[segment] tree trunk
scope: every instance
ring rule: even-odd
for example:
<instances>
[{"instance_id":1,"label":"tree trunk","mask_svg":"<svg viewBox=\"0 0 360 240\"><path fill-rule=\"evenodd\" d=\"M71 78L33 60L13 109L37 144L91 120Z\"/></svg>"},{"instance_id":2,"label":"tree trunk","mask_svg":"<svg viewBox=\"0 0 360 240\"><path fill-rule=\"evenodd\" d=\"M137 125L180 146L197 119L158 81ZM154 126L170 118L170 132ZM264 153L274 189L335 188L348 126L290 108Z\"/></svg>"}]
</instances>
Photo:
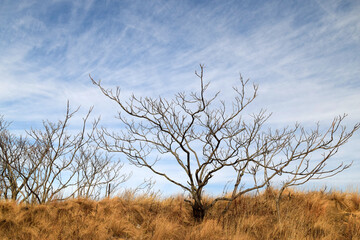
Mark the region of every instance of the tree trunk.
<instances>
[{"instance_id":1,"label":"tree trunk","mask_svg":"<svg viewBox=\"0 0 360 240\"><path fill-rule=\"evenodd\" d=\"M204 206L200 203L200 204L196 202L192 205L193 212L193 216L195 220L196 221L198 222L202 222L205 216L206 211Z\"/></svg>"},{"instance_id":2,"label":"tree trunk","mask_svg":"<svg viewBox=\"0 0 360 240\"><path fill-rule=\"evenodd\" d=\"M281 201L280 197L281 199L280 195L276 200L276 204L277 218L279 224L281 221L280 206L280 199Z\"/></svg>"},{"instance_id":3,"label":"tree trunk","mask_svg":"<svg viewBox=\"0 0 360 240\"><path fill-rule=\"evenodd\" d=\"M282 199L282 194L284 191L286 187L284 185L279 191L276 197L276 205L277 215L277 219L280 224L281 221L280 206L281 197Z\"/></svg>"}]
</instances>

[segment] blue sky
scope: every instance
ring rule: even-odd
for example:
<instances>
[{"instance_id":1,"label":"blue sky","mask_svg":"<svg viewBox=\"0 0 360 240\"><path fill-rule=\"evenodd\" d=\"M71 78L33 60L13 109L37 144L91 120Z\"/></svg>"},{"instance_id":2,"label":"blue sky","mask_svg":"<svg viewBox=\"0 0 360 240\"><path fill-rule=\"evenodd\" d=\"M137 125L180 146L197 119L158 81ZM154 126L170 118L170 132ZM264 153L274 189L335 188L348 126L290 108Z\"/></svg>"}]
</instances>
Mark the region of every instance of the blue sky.
<instances>
[{"instance_id":1,"label":"blue sky","mask_svg":"<svg viewBox=\"0 0 360 240\"><path fill-rule=\"evenodd\" d=\"M107 100L91 83L88 77L89 73L96 79L101 79L106 87L120 86L125 95L133 92L137 95L164 96L169 97L178 91L190 91L198 88L198 83L194 73L200 63L205 64L205 79L211 82L210 91L222 90L222 98L231 102L231 87L237 84L239 73L260 85L259 96L251 108L254 112L263 107L274 113L268 123L275 127L291 126L297 121L310 128L319 121L322 126L328 126L336 115L349 113L345 123L349 128L360 119L360 1L315 0L311 1L104 1L17 1L3 0L0 5L0 113L9 121L13 121L12 130L20 132L32 126L40 126L43 119L55 121L64 115L67 99L75 107L81 105L83 115L91 105L95 105L93 117L102 115L103 124L118 128L115 118L116 106ZM335 188L360 187L360 162L359 155L360 137L358 132L353 138L339 153L333 161L354 161L353 167L335 178L307 185L308 189L321 184L326 184ZM126 166L135 172L129 186L136 185L144 175L151 176L149 172ZM159 188L175 192L180 190L156 178ZM171 172L177 173L177 166L166 166ZM81 121L73 121L74 128Z\"/></svg>"}]
</instances>

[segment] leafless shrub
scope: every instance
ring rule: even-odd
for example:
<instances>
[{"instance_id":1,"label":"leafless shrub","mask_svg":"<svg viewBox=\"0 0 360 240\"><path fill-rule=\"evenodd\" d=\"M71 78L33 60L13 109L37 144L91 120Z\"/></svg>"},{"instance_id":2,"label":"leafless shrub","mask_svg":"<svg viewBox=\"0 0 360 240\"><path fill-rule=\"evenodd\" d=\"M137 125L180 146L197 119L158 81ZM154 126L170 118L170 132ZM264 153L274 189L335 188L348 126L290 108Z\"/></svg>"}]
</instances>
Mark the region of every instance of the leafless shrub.
<instances>
[{"instance_id":1,"label":"leafless shrub","mask_svg":"<svg viewBox=\"0 0 360 240\"><path fill-rule=\"evenodd\" d=\"M0 121L0 151L1 168L0 176L1 198L17 200L21 201L42 203L56 199L65 199L73 197L87 197L98 198L108 184L112 184L111 190L108 194L116 189L119 184L127 180L129 175L119 173L122 165L119 161L115 161L105 152L100 149L93 139L96 127L98 125L99 119L93 122L88 129L88 121L92 108L83 119L81 130L74 134L69 133L68 128L70 119L77 113L78 109L71 111L68 102L65 118L55 123L48 121L43 121L43 129L32 129L26 133L26 138L16 136L10 133L6 128L10 125L1 118Z\"/></svg>"}]
</instances>

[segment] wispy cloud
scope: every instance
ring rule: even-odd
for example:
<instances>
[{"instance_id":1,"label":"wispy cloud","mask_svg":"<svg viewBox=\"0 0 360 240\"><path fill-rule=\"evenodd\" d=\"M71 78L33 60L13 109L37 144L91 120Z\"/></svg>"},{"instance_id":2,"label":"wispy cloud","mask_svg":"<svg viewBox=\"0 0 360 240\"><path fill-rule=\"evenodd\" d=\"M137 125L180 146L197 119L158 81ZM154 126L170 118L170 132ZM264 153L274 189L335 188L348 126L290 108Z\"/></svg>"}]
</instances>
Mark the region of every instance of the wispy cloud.
<instances>
[{"instance_id":1,"label":"wispy cloud","mask_svg":"<svg viewBox=\"0 0 360 240\"><path fill-rule=\"evenodd\" d=\"M20 128L38 123L43 119L56 120L62 116L67 99L75 106L82 105L85 110L95 104L94 115L102 115L105 122L114 124L115 105L106 100L91 83L88 74L97 79L102 79L105 86L110 87L121 86L125 95L133 92L138 95L169 96L180 90L192 91L198 87L197 79L193 73L200 62L206 65L205 78L212 82L210 91L222 90L224 99L231 101L231 87L236 84L240 73L260 84L260 94L253 106L254 111L262 107L274 113L269 123L276 126L292 125L296 120L310 127L319 120L322 124L329 124L334 116L348 112L348 127L360 119L360 33L360 4L355 1L297 1L287 2L275 1L228 1L223 3L212 1L205 3L194 1L147 1L143 2L125 1L46 1L3 1L0 7L0 112L9 120L22 123L14 127ZM353 149L342 156L356 161L358 153ZM357 163L347 174L355 176L360 167ZM355 137L351 146L359 145L360 137Z\"/></svg>"}]
</instances>

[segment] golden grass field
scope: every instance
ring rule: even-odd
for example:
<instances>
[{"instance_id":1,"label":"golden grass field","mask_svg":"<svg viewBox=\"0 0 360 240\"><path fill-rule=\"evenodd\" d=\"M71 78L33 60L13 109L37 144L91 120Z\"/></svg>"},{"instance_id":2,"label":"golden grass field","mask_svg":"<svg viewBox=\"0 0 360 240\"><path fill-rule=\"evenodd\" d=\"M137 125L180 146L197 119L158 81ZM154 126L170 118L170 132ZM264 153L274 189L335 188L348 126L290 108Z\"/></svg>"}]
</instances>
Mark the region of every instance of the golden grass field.
<instances>
[{"instance_id":1,"label":"golden grass field","mask_svg":"<svg viewBox=\"0 0 360 240\"><path fill-rule=\"evenodd\" d=\"M346 193L334 192L330 193L318 192L299 192L289 191L284 194L281 207L281 223L277 222L275 203L273 195L275 190L270 190L256 196L242 196L233 203L226 214L222 214L226 203L220 203L210 210L202 223L194 222L191 215L191 209L181 196L167 198L163 199L155 196L136 196L130 192L125 193L118 197L97 201L86 199L76 199L52 202L41 205L29 205L6 201L0 201L0 239L143 239L192 239L196 240L227 239L342 239L360 239L360 195L356 193Z\"/></svg>"}]
</instances>

